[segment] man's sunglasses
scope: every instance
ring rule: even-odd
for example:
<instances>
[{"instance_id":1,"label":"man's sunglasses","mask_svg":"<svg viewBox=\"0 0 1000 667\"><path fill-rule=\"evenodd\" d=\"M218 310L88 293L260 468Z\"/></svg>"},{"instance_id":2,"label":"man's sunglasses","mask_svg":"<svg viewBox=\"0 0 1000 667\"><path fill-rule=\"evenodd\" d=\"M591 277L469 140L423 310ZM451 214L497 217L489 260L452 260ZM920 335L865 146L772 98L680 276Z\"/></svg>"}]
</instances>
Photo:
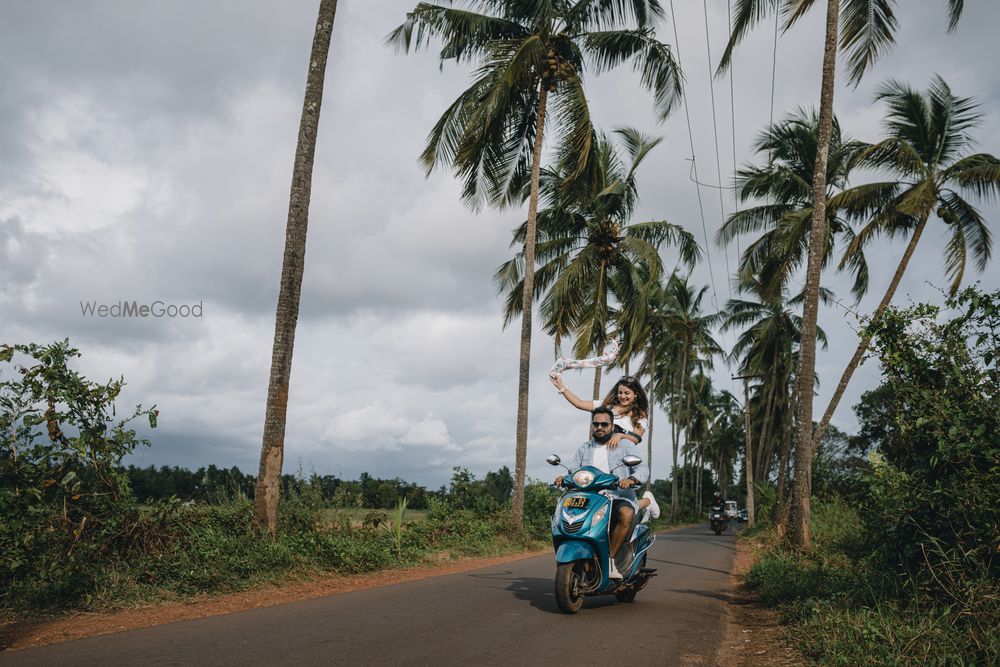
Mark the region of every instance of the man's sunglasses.
<instances>
[{"instance_id":1,"label":"man's sunglasses","mask_svg":"<svg viewBox=\"0 0 1000 667\"><path fill-rule=\"evenodd\" d=\"M613 422L593 421L592 426L596 428L607 428L611 427L612 423Z\"/></svg>"}]
</instances>

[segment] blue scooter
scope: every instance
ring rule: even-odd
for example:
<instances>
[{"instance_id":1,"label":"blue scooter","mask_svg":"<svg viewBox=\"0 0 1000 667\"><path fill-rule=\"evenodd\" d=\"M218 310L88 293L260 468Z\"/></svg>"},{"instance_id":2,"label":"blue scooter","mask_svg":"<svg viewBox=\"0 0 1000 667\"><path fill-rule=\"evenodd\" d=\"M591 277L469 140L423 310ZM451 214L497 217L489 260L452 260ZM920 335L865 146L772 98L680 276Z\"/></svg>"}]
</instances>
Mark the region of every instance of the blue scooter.
<instances>
[{"instance_id":1,"label":"blue scooter","mask_svg":"<svg viewBox=\"0 0 1000 667\"><path fill-rule=\"evenodd\" d=\"M586 465L575 471L568 469L562 485L568 490L559 498L552 521L552 537L556 555L555 597L560 610L568 614L576 613L582 607L583 597L613 593L620 602L630 602L655 574L655 568L646 568L646 552L656 539L648 528L640 523L641 511L635 512L630 537L616 553L616 565L623 578L619 580L608 578L608 571L613 494L619 483L618 476ZM636 456L626 456L622 464L631 467L641 464L642 460ZM554 454L545 459L551 466L561 465L561 459Z\"/></svg>"}]
</instances>

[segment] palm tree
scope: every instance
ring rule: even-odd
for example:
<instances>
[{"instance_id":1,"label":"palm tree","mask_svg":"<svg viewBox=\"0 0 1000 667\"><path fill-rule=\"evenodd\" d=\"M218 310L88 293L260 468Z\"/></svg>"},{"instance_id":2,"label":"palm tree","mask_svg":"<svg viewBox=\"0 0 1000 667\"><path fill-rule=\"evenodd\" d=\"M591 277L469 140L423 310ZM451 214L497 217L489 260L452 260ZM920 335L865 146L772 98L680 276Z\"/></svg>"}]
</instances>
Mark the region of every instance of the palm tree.
<instances>
[{"instance_id":1,"label":"palm tree","mask_svg":"<svg viewBox=\"0 0 1000 667\"><path fill-rule=\"evenodd\" d=\"M702 314L701 305L708 288L697 290L690 284L687 276L681 277L675 272L668 279L665 286L668 307L666 316L667 336L677 342L675 350L679 357L670 360L675 370L674 381L669 390L671 419L674 424L673 457L675 470L672 487L672 517L677 518L679 510L677 482L677 468L680 427L680 422L685 422L685 443L690 440L691 410L691 377L695 370L701 371L711 369L713 357L722 353L722 349L713 337L711 331L717 319L717 314Z\"/></svg>"},{"instance_id":2,"label":"palm tree","mask_svg":"<svg viewBox=\"0 0 1000 667\"><path fill-rule=\"evenodd\" d=\"M818 148L819 120L817 114L800 109L782 120L772 124L759 136L754 146L756 152L770 156L764 166L750 165L737 170L736 187L741 201L762 200L761 204L737 211L730 216L715 236L718 243L729 243L739 236L762 231L761 236L746 248L740 262L740 280L756 285L755 290L764 295L780 296L795 271L801 268L807 256L809 228L813 209L811 186ZM855 236L845 214L857 215L883 204L886 198L885 187L864 185L847 189L848 178L863 144L843 136L838 121L833 118L826 178L827 188L823 267L831 261L835 244L839 238L848 244ZM868 270L863 253L856 253L848 266L854 277L853 293L859 299L867 290Z\"/></svg>"},{"instance_id":3,"label":"palm tree","mask_svg":"<svg viewBox=\"0 0 1000 667\"><path fill-rule=\"evenodd\" d=\"M644 355L637 375L648 375L647 395L650 401L649 427L646 435L647 449L647 461L650 471L649 485L652 483L653 447L653 420L656 404L662 401L664 392L662 387L670 385L669 379L665 385L662 380L671 375L671 368L664 363L677 356L677 342L668 335L671 314L669 297L662 280L645 280L641 300L644 311L641 315L626 313L623 318L641 320L641 327L627 326L622 329L633 332L633 336L625 338L619 357L626 360L638 354ZM672 422L672 442L675 442L676 425ZM673 485L676 490L676 466L673 471Z\"/></svg>"},{"instance_id":4,"label":"palm tree","mask_svg":"<svg viewBox=\"0 0 1000 667\"><path fill-rule=\"evenodd\" d=\"M265 414L260 464L254 502L255 521L275 536L277 529L277 515L280 498L286 416L296 323L298 317L311 192L311 182L326 67L337 4L337 0L321 0L311 53L293 170L279 293L276 311L275 330Z\"/></svg>"},{"instance_id":5,"label":"palm tree","mask_svg":"<svg viewBox=\"0 0 1000 667\"><path fill-rule=\"evenodd\" d=\"M407 16L406 21L389 35L386 41L406 51L427 45L433 37L443 41L439 59L478 65L472 84L447 109L430 133L421 161L429 173L438 164L450 166L464 180L463 198L474 207L486 202L502 207L518 201L526 181L530 189L524 252L525 284L523 291L516 440L515 486L511 517L516 526L522 525L527 434L528 389L536 231L543 136L548 115L553 117L562 155L575 155L574 177L591 168L593 130L581 76L586 64L599 73L629 61L640 74L642 86L652 91L659 119L665 118L681 97L681 73L668 46L655 39L651 23L665 15L658 0L609 1L605 0L467 0L468 10L421 1Z\"/></svg>"},{"instance_id":6,"label":"palm tree","mask_svg":"<svg viewBox=\"0 0 1000 667\"><path fill-rule=\"evenodd\" d=\"M880 184L894 195L872 218L848 247L841 264L852 261L865 245L880 235L892 237L910 235L909 242L883 298L870 321L872 326L877 323L890 303L932 213L947 226L951 236L944 248L945 272L952 281L949 292L954 295L961 284L970 251L979 270L983 270L991 254L991 233L980 213L965 197L971 195L988 199L1000 195L1000 159L985 153L968 154L973 141L969 132L983 119L973 98L956 97L941 77L934 77L925 94L897 81L890 81L881 88L875 99L888 103L889 111L885 123L887 138L861 153L861 163L897 175L901 180ZM871 338L870 334L862 333L859 343L813 436L813 449L817 447L853 373L860 364Z\"/></svg>"},{"instance_id":7,"label":"palm tree","mask_svg":"<svg viewBox=\"0 0 1000 667\"><path fill-rule=\"evenodd\" d=\"M792 418L789 397L789 385L793 377L802 336L802 318L791 310L805 300L802 293L789 299L785 290L776 293L758 277L741 282L740 291L757 299L730 299L722 314L721 331L742 329L730 353L730 358L738 364L739 374L745 378L759 378L759 426L757 430L757 448L752 447L754 431L750 425L751 404L749 391L745 392L747 423L746 436L751 455L746 462L754 461L747 474L748 510L752 509L750 499L753 493L752 484L765 482L775 453L771 433L790 433ZM778 482L783 492L785 466L787 462L789 439L783 439L778 462ZM817 327L817 338L825 349L827 343L825 333ZM832 293L821 288L821 298L826 302L832 298Z\"/></svg>"},{"instance_id":8,"label":"palm tree","mask_svg":"<svg viewBox=\"0 0 1000 667\"><path fill-rule=\"evenodd\" d=\"M557 348L564 337L575 337L574 355L580 359L606 347L610 322L617 322L619 334L632 339L645 318L644 285L658 280L662 272L661 248L665 243L678 247L681 262L691 267L700 256L700 249L692 234L665 220L628 224L638 201L636 170L645 157L662 140L649 138L629 127L616 131L631 162L626 165L607 136L600 136L595 143L596 168L590 173L591 178L571 180L563 163L559 168L543 170L540 186L542 199L549 205L538 214L537 268L534 281L535 297L544 297L540 308L548 334L555 336ZM504 326L521 313L524 285L522 252L499 268L494 277L501 293L505 293ZM512 246L524 245L527 223L515 230Z\"/></svg>"},{"instance_id":9,"label":"palm tree","mask_svg":"<svg viewBox=\"0 0 1000 667\"><path fill-rule=\"evenodd\" d=\"M712 396L712 423L711 434L708 442L707 452L716 470L720 490L725 498L728 494L729 483L733 478L733 470L743 436L743 426L739 403L731 393L724 389Z\"/></svg>"},{"instance_id":10,"label":"palm tree","mask_svg":"<svg viewBox=\"0 0 1000 667\"><path fill-rule=\"evenodd\" d=\"M812 442L812 380L815 370L815 338L825 231L827 158L832 131L834 86L838 35L841 49L847 53L849 80L856 84L881 53L891 45L896 24L892 0L844 0L841 13L841 0L827 0L827 6L819 112L819 139L812 184L813 206L809 237L809 250L805 288L803 344L800 349L797 377L798 443ZM728 66L735 46L755 23L780 6L785 16L786 31L814 5L814 0L738 0L730 39L719 67L720 73ZM812 465L812 447L800 446L796 448L795 470L794 509L790 524L792 543L800 548L810 544L810 472ZM963 8L964 0L947 0L949 9L949 32L956 26ZM841 20L845 31L839 34Z\"/></svg>"}]
</instances>

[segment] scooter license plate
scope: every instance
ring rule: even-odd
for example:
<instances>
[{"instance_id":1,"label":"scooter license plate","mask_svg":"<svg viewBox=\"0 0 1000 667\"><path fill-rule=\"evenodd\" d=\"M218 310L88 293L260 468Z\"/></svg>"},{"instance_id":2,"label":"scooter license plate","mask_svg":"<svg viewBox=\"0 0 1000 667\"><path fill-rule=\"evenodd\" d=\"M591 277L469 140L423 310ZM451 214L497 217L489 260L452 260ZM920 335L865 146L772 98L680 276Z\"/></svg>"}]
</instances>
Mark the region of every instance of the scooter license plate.
<instances>
[{"instance_id":1,"label":"scooter license plate","mask_svg":"<svg viewBox=\"0 0 1000 667\"><path fill-rule=\"evenodd\" d=\"M564 507L573 508L586 508L588 504L589 499L585 497L576 496L578 497L571 497L564 499L563 504Z\"/></svg>"}]
</instances>

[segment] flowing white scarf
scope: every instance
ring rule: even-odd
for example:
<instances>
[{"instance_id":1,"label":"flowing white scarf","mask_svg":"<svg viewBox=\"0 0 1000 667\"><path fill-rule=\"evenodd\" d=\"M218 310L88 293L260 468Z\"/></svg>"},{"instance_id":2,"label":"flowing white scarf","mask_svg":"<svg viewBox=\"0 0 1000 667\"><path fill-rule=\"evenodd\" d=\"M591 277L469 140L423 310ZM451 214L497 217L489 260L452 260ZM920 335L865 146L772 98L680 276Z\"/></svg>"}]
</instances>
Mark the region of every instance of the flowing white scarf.
<instances>
[{"instance_id":1,"label":"flowing white scarf","mask_svg":"<svg viewBox=\"0 0 1000 667\"><path fill-rule=\"evenodd\" d=\"M613 363L616 359L620 349L619 341L615 337L608 345L600 356L586 359L571 359L564 357L559 358L549 372L549 376L554 379L560 376L563 371L569 369L602 367Z\"/></svg>"}]
</instances>

